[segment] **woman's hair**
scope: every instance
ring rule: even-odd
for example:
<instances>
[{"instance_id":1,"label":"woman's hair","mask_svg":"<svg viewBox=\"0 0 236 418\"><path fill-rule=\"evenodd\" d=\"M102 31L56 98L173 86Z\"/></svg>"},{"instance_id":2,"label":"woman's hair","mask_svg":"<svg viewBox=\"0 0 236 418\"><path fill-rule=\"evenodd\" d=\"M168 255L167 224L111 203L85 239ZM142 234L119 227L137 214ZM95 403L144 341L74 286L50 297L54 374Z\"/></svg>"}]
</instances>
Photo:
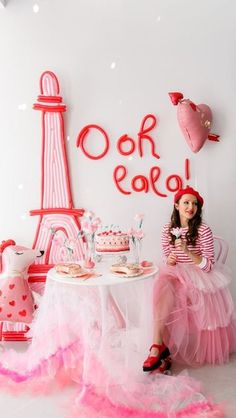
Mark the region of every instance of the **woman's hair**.
<instances>
[{"instance_id":1,"label":"woman's hair","mask_svg":"<svg viewBox=\"0 0 236 418\"><path fill-rule=\"evenodd\" d=\"M198 200L197 211L193 218L189 220L188 225L188 230L186 234L186 238L187 244L189 244L195 246L198 235L198 229L202 221L202 216L201 218L202 210L202 206ZM174 205L173 211L171 217L171 221L169 231L171 239L170 240L170 244L174 244L176 237L170 233L172 228L181 227L179 212ZM177 203L178 203L180 199L176 202Z\"/></svg>"}]
</instances>

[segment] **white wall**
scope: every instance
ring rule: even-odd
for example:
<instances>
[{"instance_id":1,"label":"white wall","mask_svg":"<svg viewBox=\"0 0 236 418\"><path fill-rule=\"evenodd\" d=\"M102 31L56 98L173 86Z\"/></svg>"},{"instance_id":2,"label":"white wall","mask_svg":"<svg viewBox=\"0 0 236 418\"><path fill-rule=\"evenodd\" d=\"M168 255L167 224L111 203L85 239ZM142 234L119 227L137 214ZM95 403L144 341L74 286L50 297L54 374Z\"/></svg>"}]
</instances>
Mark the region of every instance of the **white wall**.
<instances>
[{"instance_id":1,"label":"white wall","mask_svg":"<svg viewBox=\"0 0 236 418\"><path fill-rule=\"evenodd\" d=\"M217 0L46 0L9 0L5 9L0 9L0 175L2 189L1 198L0 239L13 238L19 243L32 246L38 219L29 216L29 210L39 208L40 200L41 121L39 112L33 111L32 106L39 92L39 77L44 70L51 70L59 77L61 93L68 108L65 118L68 151L75 207L82 207L93 210L106 223L116 223L125 228L131 225L135 213L144 212L146 216L144 226L146 234L143 251L146 257L158 259L160 255L160 226L169 219L173 196L168 191L168 198L159 198L153 193L134 193L127 198L118 192L112 179L112 173L115 166L121 163L127 167L129 172L127 186L134 175L142 173L147 174L152 165L160 165L162 172L159 188L165 192L165 177L176 172L184 178L184 158L190 158L191 176L189 183L198 188L205 198L204 218L212 227L215 234L223 236L230 244L229 264L236 274L235 252L235 160L235 38L235 18L236 6L233 1ZM167 95L168 91L180 91L197 103L206 103L211 106L214 117L213 132L221 135L221 143L208 142L198 154L193 154L189 149L177 125L176 112ZM142 161L136 154L132 161L117 154L115 144L118 137L125 133L135 136L139 129L141 120L147 112L158 116L159 124L154 132L157 143L157 149L162 158L158 161L147 155ZM85 158L75 146L77 135L83 126L89 123L98 123L108 132L112 143L110 152L107 157L96 162ZM232 288L236 300L236 284L232 283ZM38 14L32 9L36 3L39 7ZM115 68L111 68L111 63L116 63Z\"/></svg>"}]
</instances>

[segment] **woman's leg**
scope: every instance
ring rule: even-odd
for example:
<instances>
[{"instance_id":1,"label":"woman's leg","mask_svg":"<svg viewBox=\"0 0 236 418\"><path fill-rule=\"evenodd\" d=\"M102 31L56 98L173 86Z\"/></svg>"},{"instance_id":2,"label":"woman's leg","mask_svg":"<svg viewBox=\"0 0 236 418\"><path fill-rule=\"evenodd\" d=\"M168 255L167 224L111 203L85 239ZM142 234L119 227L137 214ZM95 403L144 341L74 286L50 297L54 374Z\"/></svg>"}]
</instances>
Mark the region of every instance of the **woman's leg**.
<instances>
[{"instance_id":1,"label":"woman's leg","mask_svg":"<svg viewBox=\"0 0 236 418\"><path fill-rule=\"evenodd\" d=\"M177 279L173 276L162 274L160 274L157 280L154 290L154 324L153 339L153 343L159 345L163 343L163 336L165 331L166 323L168 317L174 305L175 293L175 284L177 283ZM150 351L150 356L158 356L158 348L154 347Z\"/></svg>"}]
</instances>

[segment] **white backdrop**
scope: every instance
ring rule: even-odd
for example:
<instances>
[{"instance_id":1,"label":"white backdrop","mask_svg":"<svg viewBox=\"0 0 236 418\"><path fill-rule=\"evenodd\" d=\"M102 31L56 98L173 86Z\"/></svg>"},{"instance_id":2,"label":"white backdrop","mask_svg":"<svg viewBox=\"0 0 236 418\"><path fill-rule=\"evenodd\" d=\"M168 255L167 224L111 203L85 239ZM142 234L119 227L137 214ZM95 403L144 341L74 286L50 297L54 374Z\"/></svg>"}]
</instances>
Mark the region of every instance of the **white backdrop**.
<instances>
[{"instance_id":1,"label":"white backdrop","mask_svg":"<svg viewBox=\"0 0 236 418\"><path fill-rule=\"evenodd\" d=\"M124 196L116 188L111 175L116 165L123 164L128 168L128 178L121 184L129 189L132 177L141 173L147 176L151 166L156 165L161 167L162 172L158 186L162 192L166 192L165 178L174 172L184 177L184 160L189 157L191 174L189 183L198 189L205 199L204 218L215 234L224 237L230 244L229 264L235 276L236 272L235 253L235 162L235 76L236 6L233 1L213 0L8 0L7 7L0 10L0 158L1 198L0 239L13 238L19 243L31 246L35 235L38 218L29 216L29 210L40 208L41 114L31 109L39 93L39 79L42 72L48 70L55 72L59 80L64 101L68 108L65 118L67 145L74 202L74 206L92 210L107 224L112 223L119 224L122 229L130 227L135 214L141 212L145 214L144 228L146 235L143 244L143 258L160 259L160 231L162 224L168 220L171 212L173 195L167 191L168 198L161 198L152 193L134 193L130 196ZM198 154L193 154L189 149L177 124L176 109L168 98L168 91L180 91L195 102L208 104L213 112L214 122L212 131L221 135L220 144L208 141ZM115 144L118 138L126 133L136 138L142 118L150 112L158 118L158 125L152 134L156 142L160 160L153 159L145 146L145 158L140 159L136 152L132 160L118 155ZM108 132L111 142L111 150L106 157L98 161L87 159L76 146L76 138L80 130L90 122L100 125ZM236 285L234 280L232 290L236 300Z\"/></svg>"}]
</instances>

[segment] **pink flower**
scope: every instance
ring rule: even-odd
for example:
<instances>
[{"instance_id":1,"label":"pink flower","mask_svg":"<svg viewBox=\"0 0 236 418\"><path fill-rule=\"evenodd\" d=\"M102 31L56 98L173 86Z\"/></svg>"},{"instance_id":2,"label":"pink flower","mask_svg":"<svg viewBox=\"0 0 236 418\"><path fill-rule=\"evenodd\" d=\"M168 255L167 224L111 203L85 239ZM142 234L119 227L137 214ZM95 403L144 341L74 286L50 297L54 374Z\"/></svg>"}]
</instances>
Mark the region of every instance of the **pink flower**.
<instances>
[{"instance_id":1,"label":"pink flower","mask_svg":"<svg viewBox=\"0 0 236 418\"><path fill-rule=\"evenodd\" d=\"M176 237L176 239L177 239L181 237L182 233L182 228L176 227L177 228L172 228L170 232L172 232L170 233Z\"/></svg>"},{"instance_id":2,"label":"pink flower","mask_svg":"<svg viewBox=\"0 0 236 418\"><path fill-rule=\"evenodd\" d=\"M135 230L132 228L131 228L127 231L127 235L130 237L136 236L135 235Z\"/></svg>"},{"instance_id":3,"label":"pink flower","mask_svg":"<svg viewBox=\"0 0 236 418\"><path fill-rule=\"evenodd\" d=\"M136 238L140 240L144 237L144 233L143 230L139 229L136 229L130 228L127 233L130 238L134 239Z\"/></svg>"},{"instance_id":4,"label":"pink flower","mask_svg":"<svg viewBox=\"0 0 236 418\"><path fill-rule=\"evenodd\" d=\"M94 218L92 221L92 225L93 225L97 227L101 224L101 219L97 217L98 218Z\"/></svg>"},{"instance_id":5,"label":"pink flower","mask_svg":"<svg viewBox=\"0 0 236 418\"><path fill-rule=\"evenodd\" d=\"M63 236L65 235L60 234L56 233L58 234L55 234L53 241L56 246L60 246L64 244L65 237Z\"/></svg>"},{"instance_id":6,"label":"pink flower","mask_svg":"<svg viewBox=\"0 0 236 418\"><path fill-rule=\"evenodd\" d=\"M84 214L85 217L88 218L93 218L95 215L95 213L91 211L86 211Z\"/></svg>"},{"instance_id":7,"label":"pink flower","mask_svg":"<svg viewBox=\"0 0 236 418\"><path fill-rule=\"evenodd\" d=\"M144 217L144 214L136 214L134 218L135 221L143 221Z\"/></svg>"},{"instance_id":8,"label":"pink flower","mask_svg":"<svg viewBox=\"0 0 236 418\"><path fill-rule=\"evenodd\" d=\"M86 228L87 229L84 229L86 233L91 234L95 232L97 228L98 227L93 228L95 227L90 223L89 222Z\"/></svg>"},{"instance_id":9,"label":"pink flower","mask_svg":"<svg viewBox=\"0 0 236 418\"><path fill-rule=\"evenodd\" d=\"M139 229L140 230L136 230L135 233L135 237L138 239L142 239L144 237L144 233L143 230Z\"/></svg>"},{"instance_id":10,"label":"pink flower","mask_svg":"<svg viewBox=\"0 0 236 418\"><path fill-rule=\"evenodd\" d=\"M73 251L75 247L75 244L76 240L72 239L66 239L64 243L66 249L72 250Z\"/></svg>"},{"instance_id":11,"label":"pink flower","mask_svg":"<svg viewBox=\"0 0 236 418\"><path fill-rule=\"evenodd\" d=\"M95 236L95 234L97 230L101 223L101 222L100 218L94 216L96 215L91 211L86 211L88 212L85 212L84 216L81 221L82 233L82 235L86 238L87 246L87 252L89 243L93 243Z\"/></svg>"},{"instance_id":12,"label":"pink flower","mask_svg":"<svg viewBox=\"0 0 236 418\"><path fill-rule=\"evenodd\" d=\"M98 227L97 225L92 223L90 226L90 232L95 233L97 231Z\"/></svg>"},{"instance_id":13,"label":"pink flower","mask_svg":"<svg viewBox=\"0 0 236 418\"><path fill-rule=\"evenodd\" d=\"M88 220L86 219L82 219L81 222L82 229L86 231L89 227L90 224Z\"/></svg>"}]
</instances>

